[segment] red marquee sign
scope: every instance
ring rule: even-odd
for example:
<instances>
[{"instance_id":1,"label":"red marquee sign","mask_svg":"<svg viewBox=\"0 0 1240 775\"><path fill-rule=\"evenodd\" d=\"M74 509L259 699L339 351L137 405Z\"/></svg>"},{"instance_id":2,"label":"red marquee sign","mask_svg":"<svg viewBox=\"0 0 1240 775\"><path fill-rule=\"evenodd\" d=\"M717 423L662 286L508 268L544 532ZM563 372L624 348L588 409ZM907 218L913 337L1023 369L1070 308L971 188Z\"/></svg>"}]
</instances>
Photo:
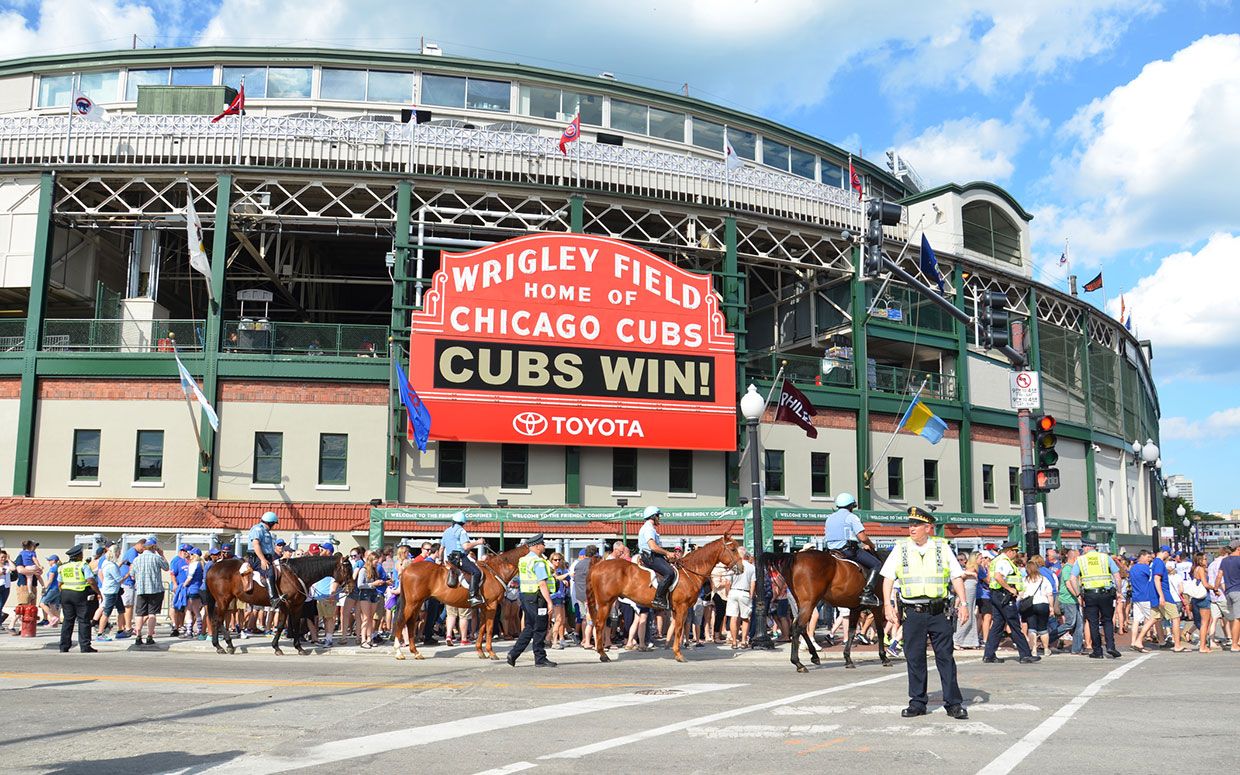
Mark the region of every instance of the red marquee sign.
<instances>
[{"instance_id":1,"label":"red marquee sign","mask_svg":"<svg viewBox=\"0 0 1240 775\"><path fill-rule=\"evenodd\" d=\"M410 381L433 415L431 438L443 440L713 450L736 449L735 347L709 276L692 273L648 252L618 240L577 234L545 233L513 239L467 253L445 254L424 298L424 309L411 315Z\"/></svg>"}]
</instances>

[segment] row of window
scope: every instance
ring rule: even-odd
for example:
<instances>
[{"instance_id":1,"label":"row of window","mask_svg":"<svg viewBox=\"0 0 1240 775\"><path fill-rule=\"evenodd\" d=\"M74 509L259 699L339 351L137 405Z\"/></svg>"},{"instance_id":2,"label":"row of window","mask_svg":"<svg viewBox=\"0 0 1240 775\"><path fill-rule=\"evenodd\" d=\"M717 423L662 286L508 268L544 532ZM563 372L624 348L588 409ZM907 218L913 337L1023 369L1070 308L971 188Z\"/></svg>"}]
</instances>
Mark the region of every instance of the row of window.
<instances>
[{"instance_id":1,"label":"row of window","mask_svg":"<svg viewBox=\"0 0 1240 775\"><path fill-rule=\"evenodd\" d=\"M279 432L255 432L252 481L257 484L278 484L282 483L283 434ZM322 433L319 440L318 485L346 485L347 479L348 434ZM164 450L164 430L138 430L136 437L134 459L134 482L161 482ZM96 429L79 429L74 431L71 470L71 481L98 482L99 474L101 431Z\"/></svg>"},{"instance_id":2,"label":"row of window","mask_svg":"<svg viewBox=\"0 0 1240 775\"><path fill-rule=\"evenodd\" d=\"M67 75L40 75L38 107L66 107L74 87L99 102L136 101L139 85L197 86L219 84L238 87L244 78L247 97L269 99L316 99L355 102L375 102L513 113L513 89L511 81L422 73L419 98L415 72L320 67L316 86L315 68L283 66L197 66L116 70ZM566 120L579 112L583 124L688 144L722 154L725 135L739 157L828 185L847 189L846 172L840 164L775 139L685 113L601 95L523 84L516 89L516 113L553 120Z\"/></svg>"},{"instance_id":3,"label":"row of window","mask_svg":"<svg viewBox=\"0 0 1240 775\"><path fill-rule=\"evenodd\" d=\"M463 442L440 441L437 445L437 485L442 488L467 488L467 444ZM529 481L529 445L513 444L501 444L500 489L527 490ZM617 448L612 450L612 491L618 493L638 493L638 453L637 449ZM671 450L668 454L668 492L675 494L693 494L693 452L688 450Z\"/></svg>"}]
</instances>

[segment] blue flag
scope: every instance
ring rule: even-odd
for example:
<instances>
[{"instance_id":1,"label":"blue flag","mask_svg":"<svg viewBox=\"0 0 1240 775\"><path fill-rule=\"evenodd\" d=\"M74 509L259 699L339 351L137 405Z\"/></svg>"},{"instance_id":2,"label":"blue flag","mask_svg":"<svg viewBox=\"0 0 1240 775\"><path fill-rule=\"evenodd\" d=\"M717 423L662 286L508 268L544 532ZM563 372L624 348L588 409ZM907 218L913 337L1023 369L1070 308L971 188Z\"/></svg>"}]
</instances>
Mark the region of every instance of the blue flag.
<instances>
[{"instance_id":1,"label":"blue flag","mask_svg":"<svg viewBox=\"0 0 1240 775\"><path fill-rule=\"evenodd\" d=\"M937 260L934 252L928 241L927 236L923 233L921 241L921 249L920 268L925 275L935 281L941 293L945 291L945 282L937 268Z\"/></svg>"},{"instance_id":2,"label":"blue flag","mask_svg":"<svg viewBox=\"0 0 1240 775\"><path fill-rule=\"evenodd\" d=\"M421 452L426 452L431 425L431 416L426 406L410 385L406 375L399 365L399 359L393 356L392 363L397 375L399 392L403 403L407 410L409 421L409 435Z\"/></svg>"}]
</instances>

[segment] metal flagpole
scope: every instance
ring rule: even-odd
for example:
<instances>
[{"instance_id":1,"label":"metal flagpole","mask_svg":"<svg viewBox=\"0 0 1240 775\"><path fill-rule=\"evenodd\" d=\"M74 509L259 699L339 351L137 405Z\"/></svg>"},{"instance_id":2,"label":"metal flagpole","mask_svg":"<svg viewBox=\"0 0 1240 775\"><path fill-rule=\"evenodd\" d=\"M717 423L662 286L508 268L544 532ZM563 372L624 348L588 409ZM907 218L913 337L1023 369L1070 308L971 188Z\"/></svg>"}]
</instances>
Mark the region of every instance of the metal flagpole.
<instances>
[{"instance_id":1,"label":"metal flagpole","mask_svg":"<svg viewBox=\"0 0 1240 775\"><path fill-rule=\"evenodd\" d=\"M899 419L897 419L897 424L891 436L879 456L876 456L874 466L876 467L879 461L884 459L901 428ZM909 406L919 398L929 377L924 377L920 386ZM868 468L864 477L867 483L871 480L874 472L874 467ZM907 412L908 408L906 405L904 412ZM903 411L900 416L903 417Z\"/></svg>"},{"instance_id":2,"label":"metal flagpole","mask_svg":"<svg viewBox=\"0 0 1240 775\"><path fill-rule=\"evenodd\" d=\"M204 466L209 459L209 456L202 445L199 423L195 412L195 408L191 401L190 392L184 390L184 386L182 386L191 420L192 425L194 429L194 438L200 452L200 461ZM172 341L172 346L175 354L177 352L174 332L169 332L169 337Z\"/></svg>"},{"instance_id":3,"label":"metal flagpole","mask_svg":"<svg viewBox=\"0 0 1240 775\"><path fill-rule=\"evenodd\" d=\"M725 124L724 131L724 144L725 180L725 209L731 209L730 186L730 173L731 169L730 165L729 150L730 146L727 127Z\"/></svg>"},{"instance_id":4,"label":"metal flagpole","mask_svg":"<svg viewBox=\"0 0 1240 775\"><path fill-rule=\"evenodd\" d=\"M237 142L236 165L240 166L242 162L243 122L244 120L244 97L242 103L239 107L238 114L238 135ZM240 81L240 89L242 96L244 93L244 74Z\"/></svg>"},{"instance_id":5,"label":"metal flagpole","mask_svg":"<svg viewBox=\"0 0 1240 775\"><path fill-rule=\"evenodd\" d=\"M71 139L73 120L75 94L76 90L74 85L77 81L77 73L73 73L71 77L70 88L70 95L68 103L68 108L67 125L64 158L65 163L68 163L70 158Z\"/></svg>"},{"instance_id":6,"label":"metal flagpole","mask_svg":"<svg viewBox=\"0 0 1240 775\"><path fill-rule=\"evenodd\" d=\"M780 366L765 399L764 408L769 406L772 397L777 386L782 386L782 378L787 362L783 361ZM748 444L743 451L738 461L738 471L742 467L749 451Z\"/></svg>"}]
</instances>

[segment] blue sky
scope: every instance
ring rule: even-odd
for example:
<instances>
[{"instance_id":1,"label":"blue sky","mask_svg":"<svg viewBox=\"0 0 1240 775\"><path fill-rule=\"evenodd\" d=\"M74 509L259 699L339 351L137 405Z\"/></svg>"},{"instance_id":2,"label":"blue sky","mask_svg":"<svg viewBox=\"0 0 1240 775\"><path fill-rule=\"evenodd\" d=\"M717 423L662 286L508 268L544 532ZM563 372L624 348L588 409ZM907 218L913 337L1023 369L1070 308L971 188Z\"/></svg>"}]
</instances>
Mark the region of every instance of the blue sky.
<instances>
[{"instance_id":1,"label":"blue sky","mask_svg":"<svg viewBox=\"0 0 1240 775\"><path fill-rule=\"evenodd\" d=\"M940 0L934 4L895 0L616 0L389 3L376 0L157 2L106 0L0 0L0 50L14 55L128 47L135 33L145 47L204 44L309 45L412 50L423 35L452 54L593 73L608 70L624 80L694 95L769 117L876 159L896 147L930 183L987 179L1006 187L1032 214L1037 277L1064 288L1055 260L1069 238L1074 272L1084 281L1103 270L1108 308L1115 315L1123 292L1139 337L1152 339L1162 406L1164 471L1194 478L1199 509L1240 509L1233 461L1240 457L1240 210L1233 181L1240 180L1240 12L1232 0L1042 0ZM1102 293L1088 297L1102 307Z\"/></svg>"}]
</instances>

